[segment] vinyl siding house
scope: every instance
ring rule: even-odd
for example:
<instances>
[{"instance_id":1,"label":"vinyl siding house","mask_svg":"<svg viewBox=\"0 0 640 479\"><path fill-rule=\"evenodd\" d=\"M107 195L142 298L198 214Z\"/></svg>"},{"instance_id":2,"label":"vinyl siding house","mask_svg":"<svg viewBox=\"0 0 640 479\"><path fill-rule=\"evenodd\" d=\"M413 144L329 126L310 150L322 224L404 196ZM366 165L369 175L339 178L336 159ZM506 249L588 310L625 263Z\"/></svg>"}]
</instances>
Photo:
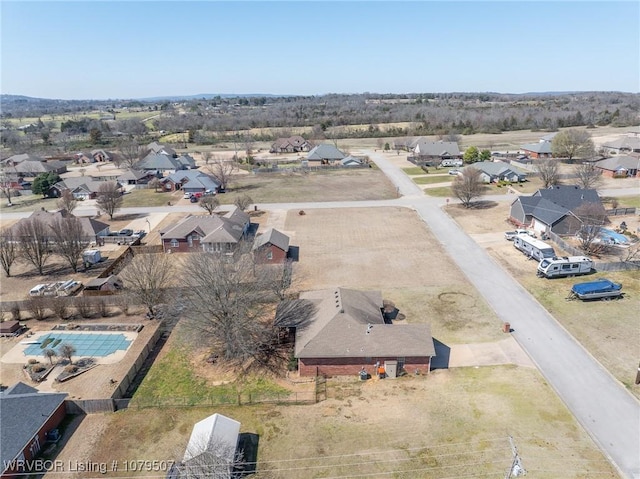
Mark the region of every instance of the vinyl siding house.
<instances>
[{"instance_id":1,"label":"vinyl siding house","mask_svg":"<svg viewBox=\"0 0 640 479\"><path fill-rule=\"evenodd\" d=\"M276 264L283 263L287 260L289 251L289 244L290 240L288 236L275 229L271 228L255 238L254 244L252 249L256 263L267 264Z\"/></svg>"},{"instance_id":2,"label":"vinyl siding house","mask_svg":"<svg viewBox=\"0 0 640 479\"><path fill-rule=\"evenodd\" d=\"M246 234L250 225L249 215L234 206L231 210L222 216L214 215L187 216L176 225L160 231L162 245L165 252L201 252L232 253Z\"/></svg>"},{"instance_id":3,"label":"vinyl siding house","mask_svg":"<svg viewBox=\"0 0 640 479\"><path fill-rule=\"evenodd\" d=\"M47 437L47 433L58 427L66 415L65 404L66 393L43 393L25 383L20 382L0 393L0 421L2 425L0 429L0 457L2 466L0 474L0 478L17 477L22 471L16 466L14 461L30 461L37 457L45 444Z\"/></svg>"},{"instance_id":4,"label":"vinyl siding house","mask_svg":"<svg viewBox=\"0 0 640 479\"><path fill-rule=\"evenodd\" d=\"M589 204L601 209L603 216L605 210L596 190L583 189L573 186L556 186L551 188L539 190L531 196L519 196L510 206L510 221L517 226L529 228L541 233L547 233L551 232L561 235L571 235L579 231L583 221L579 218L580 208Z\"/></svg>"},{"instance_id":5,"label":"vinyl siding house","mask_svg":"<svg viewBox=\"0 0 640 479\"><path fill-rule=\"evenodd\" d=\"M298 361L298 368L301 376L319 376L357 375L363 368L371 375L375 374L375 364L387 361L398 361L398 371L404 369L426 374L430 371L431 357L435 356L435 349L429 326L425 324L411 324L395 325L386 323L382 314L382 297L379 291L363 291L341 288L302 292L300 300L311 306L312 314L306 319L293 318L287 319L277 317L276 324L287 329L295 335L294 354Z\"/></svg>"}]
</instances>

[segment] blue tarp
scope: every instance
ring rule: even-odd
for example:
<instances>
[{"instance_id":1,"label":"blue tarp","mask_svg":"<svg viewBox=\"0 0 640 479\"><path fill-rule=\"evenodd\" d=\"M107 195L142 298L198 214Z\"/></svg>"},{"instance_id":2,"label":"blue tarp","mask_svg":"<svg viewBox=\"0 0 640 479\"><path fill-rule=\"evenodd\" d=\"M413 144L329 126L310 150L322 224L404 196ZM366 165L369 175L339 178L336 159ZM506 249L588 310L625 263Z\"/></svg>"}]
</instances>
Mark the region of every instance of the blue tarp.
<instances>
[{"instance_id":1,"label":"blue tarp","mask_svg":"<svg viewBox=\"0 0 640 479\"><path fill-rule=\"evenodd\" d=\"M607 279L601 279L596 281L580 283L573 285L572 292L582 295L589 294L600 293L612 291L617 291L621 289L622 285L618 283L615 283Z\"/></svg>"}]
</instances>

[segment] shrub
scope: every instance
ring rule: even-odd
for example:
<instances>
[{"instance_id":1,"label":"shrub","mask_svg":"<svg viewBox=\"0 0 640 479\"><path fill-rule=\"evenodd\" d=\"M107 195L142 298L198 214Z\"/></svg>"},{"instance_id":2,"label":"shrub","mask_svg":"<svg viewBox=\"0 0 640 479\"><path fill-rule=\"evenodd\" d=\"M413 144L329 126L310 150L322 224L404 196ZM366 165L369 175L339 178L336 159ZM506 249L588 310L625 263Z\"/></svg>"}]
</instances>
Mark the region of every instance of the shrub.
<instances>
[{"instance_id":1,"label":"shrub","mask_svg":"<svg viewBox=\"0 0 640 479\"><path fill-rule=\"evenodd\" d=\"M56 297L51 303L51 308L56 317L62 320L68 320L71 316L68 298Z\"/></svg>"},{"instance_id":2,"label":"shrub","mask_svg":"<svg viewBox=\"0 0 640 479\"><path fill-rule=\"evenodd\" d=\"M94 313L95 309L94 303L87 297L83 296L78 296L80 297L75 298L74 305L77 312L81 317L86 319L92 317Z\"/></svg>"},{"instance_id":3,"label":"shrub","mask_svg":"<svg viewBox=\"0 0 640 479\"><path fill-rule=\"evenodd\" d=\"M21 319L21 311L19 303L15 302L11 304L10 309L11 317L13 320L20 321Z\"/></svg>"},{"instance_id":4,"label":"shrub","mask_svg":"<svg viewBox=\"0 0 640 479\"><path fill-rule=\"evenodd\" d=\"M97 308L99 313L101 317L108 317L109 315L109 309L107 304L104 300L100 300L97 304Z\"/></svg>"},{"instance_id":5,"label":"shrub","mask_svg":"<svg viewBox=\"0 0 640 479\"><path fill-rule=\"evenodd\" d=\"M33 318L39 321L46 319L47 315L47 299L43 297L31 297L26 300L26 305L27 309L31 314Z\"/></svg>"},{"instance_id":6,"label":"shrub","mask_svg":"<svg viewBox=\"0 0 640 479\"><path fill-rule=\"evenodd\" d=\"M76 372L78 371L78 367L74 365L69 365L64 368L64 372L71 374Z\"/></svg>"},{"instance_id":7,"label":"shrub","mask_svg":"<svg viewBox=\"0 0 640 479\"><path fill-rule=\"evenodd\" d=\"M40 364L36 364L31 368L32 372L37 373L38 373L42 372L46 370L46 368L44 365Z\"/></svg>"},{"instance_id":8,"label":"shrub","mask_svg":"<svg viewBox=\"0 0 640 479\"><path fill-rule=\"evenodd\" d=\"M33 365L38 363L39 362L35 359L32 358L28 360L28 364Z\"/></svg>"}]
</instances>

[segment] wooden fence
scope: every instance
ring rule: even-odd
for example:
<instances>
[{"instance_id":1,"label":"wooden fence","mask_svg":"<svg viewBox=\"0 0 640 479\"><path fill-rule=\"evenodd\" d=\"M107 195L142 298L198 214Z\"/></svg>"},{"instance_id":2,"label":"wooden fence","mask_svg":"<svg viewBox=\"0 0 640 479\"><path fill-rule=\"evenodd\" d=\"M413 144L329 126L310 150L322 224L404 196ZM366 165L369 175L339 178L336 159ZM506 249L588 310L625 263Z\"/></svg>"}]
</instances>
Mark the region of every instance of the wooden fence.
<instances>
[{"instance_id":1,"label":"wooden fence","mask_svg":"<svg viewBox=\"0 0 640 479\"><path fill-rule=\"evenodd\" d=\"M612 209L606 210L606 214L610 216L631 215L635 215L638 209L634 208L616 208Z\"/></svg>"},{"instance_id":2,"label":"wooden fence","mask_svg":"<svg viewBox=\"0 0 640 479\"><path fill-rule=\"evenodd\" d=\"M627 271L640 269L640 261L628 261L606 262L602 262L594 261L594 269L597 271L607 271L611 272L616 271ZM551 232L550 235L551 240L559 246L565 251L571 255L576 256L581 256L585 254L583 251L568 244L565 240L555 233ZM615 246L609 247L613 250Z\"/></svg>"}]
</instances>

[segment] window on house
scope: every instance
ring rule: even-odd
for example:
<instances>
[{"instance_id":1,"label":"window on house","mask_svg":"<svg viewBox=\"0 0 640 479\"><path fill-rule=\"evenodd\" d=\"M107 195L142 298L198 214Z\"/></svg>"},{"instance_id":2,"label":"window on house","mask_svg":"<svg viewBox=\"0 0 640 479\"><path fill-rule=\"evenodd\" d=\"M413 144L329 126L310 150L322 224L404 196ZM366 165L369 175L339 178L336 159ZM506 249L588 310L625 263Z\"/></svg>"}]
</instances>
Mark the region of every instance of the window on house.
<instances>
[{"instance_id":1,"label":"window on house","mask_svg":"<svg viewBox=\"0 0 640 479\"><path fill-rule=\"evenodd\" d=\"M187 238L188 245L189 247L193 247L193 238L190 234Z\"/></svg>"},{"instance_id":2,"label":"window on house","mask_svg":"<svg viewBox=\"0 0 640 479\"><path fill-rule=\"evenodd\" d=\"M179 243L177 239L172 239L171 242L171 247L173 248L177 248L179 245Z\"/></svg>"},{"instance_id":3,"label":"window on house","mask_svg":"<svg viewBox=\"0 0 640 479\"><path fill-rule=\"evenodd\" d=\"M267 260L272 260L273 258L273 253L270 249L267 253Z\"/></svg>"}]
</instances>

